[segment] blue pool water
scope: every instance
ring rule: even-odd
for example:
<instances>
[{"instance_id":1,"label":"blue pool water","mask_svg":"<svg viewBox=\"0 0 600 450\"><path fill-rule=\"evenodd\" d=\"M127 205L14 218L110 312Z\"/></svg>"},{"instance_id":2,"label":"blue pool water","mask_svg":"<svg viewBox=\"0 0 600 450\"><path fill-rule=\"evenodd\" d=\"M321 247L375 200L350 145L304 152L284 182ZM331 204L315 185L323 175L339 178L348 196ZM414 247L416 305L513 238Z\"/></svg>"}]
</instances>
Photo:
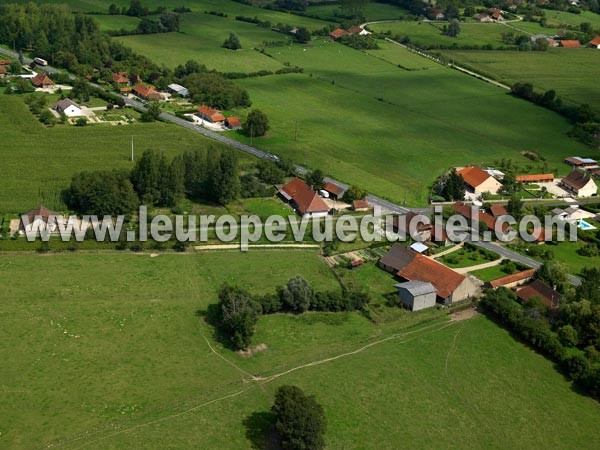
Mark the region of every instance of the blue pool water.
<instances>
[{"instance_id":1,"label":"blue pool water","mask_svg":"<svg viewBox=\"0 0 600 450\"><path fill-rule=\"evenodd\" d=\"M588 223L583 220L580 220L577 227L583 230L592 230L596 228L592 225Z\"/></svg>"}]
</instances>

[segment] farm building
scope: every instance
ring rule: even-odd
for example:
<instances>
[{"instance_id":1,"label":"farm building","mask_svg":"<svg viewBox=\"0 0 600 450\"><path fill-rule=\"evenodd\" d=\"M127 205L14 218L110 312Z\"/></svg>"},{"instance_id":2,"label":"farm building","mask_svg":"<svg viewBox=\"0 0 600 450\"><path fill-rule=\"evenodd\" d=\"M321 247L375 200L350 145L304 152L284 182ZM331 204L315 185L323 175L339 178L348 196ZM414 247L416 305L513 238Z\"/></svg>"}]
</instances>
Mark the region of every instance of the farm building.
<instances>
[{"instance_id":1,"label":"farm building","mask_svg":"<svg viewBox=\"0 0 600 450\"><path fill-rule=\"evenodd\" d=\"M26 232L30 232L37 229L42 230L48 229L51 233L57 230L58 222L63 220L63 216L58 213L50 210L41 204L39 207L22 215L19 224L19 230L21 233Z\"/></svg>"},{"instance_id":2,"label":"farm building","mask_svg":"<svg viewBox=\"0 0 600 450\"><path fill-rule=\"evenodd\" d=\"M40 72L35 75L35 76L31 78L32 85L38 88L44 88L55 85L54 84L54 83L44 72Z\"/></svg>"},{"instance_id":3,"label":"farm building","mask_svg":"<svg viewBox=\"0 0 600 450\"><path fill-rule=\"evenodd\" d=\"M354 25L347 30L348 34L361 34L363 30L360 26Z\"/></svg>"},{"instance_id":4,"label":"farm building","mask_svg":"<svg viewBox=\"0 0 600 450\"><path fill-rule=\"evenodd\" d=\"M133 93L140 98L146 100L161 100L162 98L160 94L152 87L141 84L137 84L133 89Z\"/></svg>"},{"instance_id":5,"label":"farm building","mask_svg":"<svg viewBox=\"0 0 600 450\"><path fill-rule=\"evenodd\" d=\"M485 171L475 166L470 166L457 171L457 174L462 176L465 182L475 194L481 194L486 192L495 193L501 188L502 184L497 180Z\"/></svg>"},{"instance_id":6,"label":"farm building","mask_svg":"<svg viewBox=\"0 0 600 450\"><path fill-rule=\"evenodd\" d=\"M334 183L330 182L326 182L324 188L324 190L328 193L329 197L335 200L342 198L346 191L346 189Z\"/></svg>"},{"instance_id":7,"label":"farm building","mask_svg":"<svg viewBox=\"0 0 600 450\"><path fill-rule=\"evenodd\" d=\"M550 173L551 174L534 174L516 175L516 182L529 183L552 182L554 179L554 174Z\"/></svg>"},{"instance_id":8,"label":"farm building","mask_svg":"<svg viewBox=\"0 0 600 450\"><path fill-rule=\"evenodd\" d=\"M474 221L480 222L485 224L489 230L495 230L496 223L497 219L502 216L495 217L488 213L480 211L476 208L475 211L468 205L463 202L457 202L452 205L453 210L457 213L461 215L466 218L473 224ZM509 226L508 223L504 222L502 224L502 232L506 234L509 230Z\"/></svg>"},{"instance_id":9,"label":"farm building","mask_svg":"<svg viewBox=\"0 0 600 450\"><path fill-rule=\"evenodd\" d=\"M345 30L340 28L337 28L329 33L329 35L332 39L336 40L343 36L346 36L350 34Z\"/></svg>"},{"instance_id":10,"label":"farm building","mask_svg":"<svg viewBox=\"0 0 600 450\"><path fill-rule=\"evenodd\" d=\"M385 270L395 274L400 278L406 281L417 281L430 283L435 287L437 294L437 301L446 305L467 299L475 295L478 291L478 287L468 278L458 273L438 262L400 244L395 244L380 260L379 264Z\"/></svg>"},{"instance_id":11,"label":"farm building","mask_svg":"<svg viewBox=\"0 0 600 450\"><path fill-rule=\"evenodd\" d=\"M130 81L127 75L127 72L114 72L111 74L113 82L118 84L121 85L126 84L124 85L129 85Z\"/></svg>"},{"instance_id":12,"label":"farm building","mask_svg":"<svg viewBox=\"0 0 600 450\"><path fill-rule=\"evenodd\" d=\"M189 93L188 89L178 84L173 83L173 84L168 85L168 92L174 94L178 95L182 97L186 97L190 94Z\"/></svg>"},{"instance_id":13,"label":"farm building","mask_svg":"<svg viewBox=\"0 0 600 450\"><path fill-rule=\"evenodd\" d=\"M558 307L561 298L561 294L541 281L536 279L528 285L520 288L517 291L517 296L522 302L526 303L534 298L538 298L544 302L550 309L554 309Z\"/></svg>"},{"instance_id":14,"label":"farm building","mask_svg":"<svg viewBox=\"0 0 600 450\"><path fill-rule=\"evenodd\" d=\"M580 168L595 167L599 164L596 160L590 158L574 157L569 157L564 160L564 163L571 166Z\"/></svg>"},{"instance_id":15,"label":"farm building","mask_svg":"<svg viewBox=\"0 0 600 450\"><path fill-rule=\"evenodd\" d=\"M225 121L225 116L219 110L213 109L206 105L201 105L198 109L197 115L204 120L213 123L221 123Z\"/></svg>"},{"instance_id":16,"label":"farm building","mask_svg":"<svg viewBox=\"0 0 600 450\"><path fill-rule=\"evenodd\" d=\"M484 13L482 13L474 16L474 19L480 22L491 22L493 21L492 17L488 14Z\"/></svg>"},{"instance_id":17,"label":"farm building","mask_svg":"<svg viewBox=\"0 0 600 450\"><path fill-rule=\"evenodd\" d=\"M600 49L600 35L599 35L590 41L589 46L593 48Z\"/></svg>"},{"instance_id":18,"label":"farm building","mask_svg":"<svg viewBox=\"0 0 600 450\"><path fill-rule=\"evenodd\" d=\"M429 13L429 17L434 20L444 20L445 16L443 12L440 10L436 8L432 9L431 9Z\"/></svg>"},{"instance_id":19,"label":"farm building","mask_svg":"<svg viewBox=\"0 0 600 450\"><path fill-rule=\"evenodd\" d=\"M298 212L301 216L314 217L324 217L328 215L330 208L323 200L316 191L312 190L304 181L296 177L279 189L279 194L283 199L291 204Z\"/></svg>"},{"instance_id":20,"label":"farm building","mask_svg":"<svg viewBox=\"0 0 600 450\"><path fill-rule=\"evenodd\" d=\"M352 204L352 209L355 211L368 211L370 208L369 202L363 199L364 200L354 200Z\"/></svg>"},{"instance_id":21,"label":"farm building","mask_svg":"<svg viewBox=\"0 0 600 450\"><path fill-rule=\"evenodd\" d=\"M401 283L394 285L398 290L400 304L411 311L417 311L436 306L437 292L435 288L431 283L416 281L414 282L410 281L408 282Z\"/></svg>"},{"instance_id":22,"label":"farm building","mask_svg":"<svg viewBox=\"0 0 600 450\"><path fill-rule=\"evenodd\" d=\"M494 218L495 219L500 218L498 217L506 216L508 215L508 211L506 209L503 205L494 205L490 206L489 211Z\"/></svg>"},{"instance_id":23,"label":"farm building","mask_svg":"<svg viewBox=\"0 0 600 450\"><path fill-rule=\"evenodd\" d=\"M496 289L500 287L504 287L509 289L515 287L524 283L530 280L535 274L536 270L534 269L529 269L513 274L509 275L490 281L487 285L493 289Z\"/></svg>"},{"instance_id":24,"label":"farm building","mask_svg":"<svg viewBox=\"0 0 600 450\"><path fill-rule=\"evenodd\" d=\"M242 128L241 122L240 122L239 118L238 118L234 116L231 116L225 119L225 123L228 129L233 130L238 130Z\"/></svg>"},{"instance_id":25,"label":"farm building","mask_svg":"<svg viewBox=\"0 0 600 450\"><path fill-rule=\"evenodd\" d=\"M590 197L596 195L597 191L597 186L589 173L575 168L569 175L561 180L561 186L573 194L578 197Z\"/></svg>"},{"instance_id":26,"label":"farm building","mask_svg":"<svg viewBox=\"0 0 600 450\"><path fill-rule=\"evenodd\" d=\"M579 48L581 47L581 43L579 41L575 40L561 40L559 44L560 47L567 48Z\"/></svg>"},{"instance_id":27,"label":"farm building","mask_svg":"<svg viewBox=\"0 0 600 450\"><path fill-rule=\"evenodd\" d=\"M77 104L70 99L66 98L58 101L54 107L55 110L60 114L64 114L68 117L77 117L83 115L82 108Z\"/></svg>"},{"instance_id":28,"label":"farm building","mask_svg":"<svg viewBox=\"0 0 600 450\"><path fill-rule=\"evenodd\" d=\"M392 219L392 231L403 237L409 237L414 240L421 241L426 241L430 239L433 226L428 217L414 212L415 211L410 211L406 214L402 215L395 215Z\"/></svg>"}]
</instances>

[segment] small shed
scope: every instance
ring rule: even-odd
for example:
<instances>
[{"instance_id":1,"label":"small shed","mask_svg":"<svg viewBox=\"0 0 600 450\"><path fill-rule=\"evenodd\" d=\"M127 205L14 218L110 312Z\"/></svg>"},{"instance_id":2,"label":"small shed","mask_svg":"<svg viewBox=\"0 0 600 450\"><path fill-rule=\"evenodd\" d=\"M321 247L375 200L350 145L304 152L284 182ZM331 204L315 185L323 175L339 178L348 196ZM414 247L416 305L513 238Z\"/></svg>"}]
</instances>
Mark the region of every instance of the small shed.
<instances>
[{"instance_id":1,"label":"small shed","mask_svg":"<svg viewBox=\"0 0 600 450\"><path fill-rule=\"evenodd\" d=\"M398 290L400 304L411 311L417 311L429 308L434 307L436 303L437 292L434 286L430 282L414 281L409 281L394 285Z\"/></svg>"},{"instance_id":2,"label":"small shed","mask_svg":"<svg viewBox=\"0 0 600 450\"><path fill-rule=\"evenodd\" d=\"M425 253L427 253L429 249L426 245L420 242L417 242L410 245L410 248L415 251L422 254Z\"/></svg>"},{"instance_id":3,"label":"small shed","mask_svg":"<svg viewBox=\"0 0 600 450\"><path fill-rule=\"evenodd\" d=\"M190 94L189 93L188 89L183 86L182 86L178 84L175 83L168 85L168 92L174 94L178 95L182 97L186 97Z\"/></svg>"}]
</instances>

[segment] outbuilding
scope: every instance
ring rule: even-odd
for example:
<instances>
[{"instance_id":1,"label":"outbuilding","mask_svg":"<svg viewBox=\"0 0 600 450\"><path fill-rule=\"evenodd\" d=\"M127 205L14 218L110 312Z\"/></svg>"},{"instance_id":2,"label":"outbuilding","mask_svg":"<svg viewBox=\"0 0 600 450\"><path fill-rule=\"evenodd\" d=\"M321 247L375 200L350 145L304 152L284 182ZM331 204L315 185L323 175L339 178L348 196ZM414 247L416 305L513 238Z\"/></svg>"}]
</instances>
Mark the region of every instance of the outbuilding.
<instances>
[{"instance_id":1,"label":"outbuilding","mask_svg":"<svg viewBox=\"0 0 600 450\"><path fill-rule=\"evenodd\" d=\"M412 281L396 284L395 286L398 290L400 304L407 309L414 311L418 311L436 306L437 292L434 286L430 282Z\"/></svg>"},{"instance_id":2,"label":"outbuilding","mask_svg":"<svg viewBox=\"0 0 600 450\"><path fill-rule=\"evenodd\" d=\"M168 85L168 91L169 93L178 95L182 97L186 97L190 94L189 93L188 89L178 84L173 83L173 84Z\"/></svg>"},{"instance_id":3,"label":"outbuilding","mask_svg":"<svg viewBox=\"0 0 600 450\"><path fill-rule=\"evenodd\" d=\"M63 114L68 117L78 117L84 115L81 107L70 99L66 98L58 101L54 108L59 114Z\"/></svg>"}]
</instances>

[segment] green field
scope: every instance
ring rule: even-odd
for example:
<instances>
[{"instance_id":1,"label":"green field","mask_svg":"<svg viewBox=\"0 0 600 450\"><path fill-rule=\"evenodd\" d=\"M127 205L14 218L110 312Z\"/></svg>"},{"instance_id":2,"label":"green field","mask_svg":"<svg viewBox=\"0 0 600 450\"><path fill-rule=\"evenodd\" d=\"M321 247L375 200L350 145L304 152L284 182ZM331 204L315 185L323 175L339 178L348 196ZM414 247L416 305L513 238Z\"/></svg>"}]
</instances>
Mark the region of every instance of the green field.
<instances>
[{"instance_id":1,"label":"green field","mask_svg":"<svg viewBox=\"0 0 600 450\"><path fill-rule=\"evenodd\" d=\"M577 103L587 103L596 109L600 110L600 52L593 49L566 49L554 48L544 52L524 52L504 51L500 52L478 51L447 51L446 54L454 58L459 63L479 71L507 84L512 84L516 82L530 82L537 88L541 90L553 89L565 100Z\"/></svg>"},{"instance_id":2,"label":"green field","mask_svg":"<svg viewBox=\"0 0 600 450\"><path fill-rule=\"evenodd\" d=\"M171 156L177 153L208 145L218 145L199 135L175 125L156 123L121 126L100 125L84 127L60 126L45 128L28 110L20 95L7 96L2 94L0 98L0 127L3 137L3 143L0 147L0 156L3 162L0 166L0 212L23 212L32 209L41 202L47 203L66 187L74 173L85 170L131 168L131 141L133 136L137 156L147 149L160 150Z\"/></svg>"},{"instance_id":3,"label":"green field","mask_svg":"<svg viewBox=\"0 0 600 450\"><path fill-rule=\"evenodd\" d=\"M600 27L600 15L589 11L581 11L581 14L575 14L563 11L551 10L545 10L545 15L549 26L559 26L563 24L575 26L578 26L582 23L591 23L594 29Z\"/></svg>"},{"instance_id":4,"label":"green field","mask_svg":"<svg viewBox=\"0 0 600 450\"><path fill-rule=\"evenodd\" d=\"M336 281L315 253L282 251L158 256L118 254L5 255L0 262L3 291L2 401L0 446L7 449L58 447L66 449L262 448L261 425L271 405L275 389L282 384L296 384L322 402L328 419L327 449L428 448L486 448L593 448L600 437L600 408L595 401L575 393L550 362L514 340L509 333L482 317L460 322L433 321L422 327L407 329L421 314L410 314L403 320L376 326L358 314L273 315L260 319L254 341L268 346L249 360L223 348L212 339L212 330L196 313L215 301L215 291L222 281L234 282L256 293L268 291L300 272L319 289L335 289ZM393 339L373 345L362 352L319 365L298 369L270 382L242 382L252 374L270 376L396 335ZM218 353L210 352L205 336Z\"/></svg>"},{"instance_id":5,"label":"green field","mask_svg":"<svg viewBox=\"0 0 600 450\"><path fill-rule=\"evenodd\" d=\"M366 5L363 14L366 21L371 21L393 19L401 19L410 15L407 11L394 5L382 3L371 2ZM318 16L324 19L342 21L347 20L341 17L342 13L339 4L334 5L328 4L326 5L310 4L306 11L309 14Z\"/></svg>"},{"instance_id":6,"label":"green field","mask_svg":"<svg viewBox=\"0 0 600 450\"><path fill-rule=\"evenodd\" d=\"M93 15L92 17L99 22L101 30L108 31L116 31L124 29L127 30L135 30L140 22L140 19L136 17L125 16L119 15Z\"/></svg>"},{"instance_id":7,"label":"green field","mask_svg":"<svg viewBox=\"0 0 600 450\"><path fill-rule=\"evenodd\" d=\"M251 72L261 70L270 70L274 71L283 67L281 63L254 50L266 42L284 42L288 40L285 35L244 22L238 21L232 17L224 18L199 12L182 15L181 33L125 36L117 38L122 43L157 62L172 67L185 62L190 59L198 61L210 68L225 72ZM235 33L240 39L242 46L241 50L234 51L222 48L223 41L228 37L230 32Z\"/></svg>"}]
</instances>

